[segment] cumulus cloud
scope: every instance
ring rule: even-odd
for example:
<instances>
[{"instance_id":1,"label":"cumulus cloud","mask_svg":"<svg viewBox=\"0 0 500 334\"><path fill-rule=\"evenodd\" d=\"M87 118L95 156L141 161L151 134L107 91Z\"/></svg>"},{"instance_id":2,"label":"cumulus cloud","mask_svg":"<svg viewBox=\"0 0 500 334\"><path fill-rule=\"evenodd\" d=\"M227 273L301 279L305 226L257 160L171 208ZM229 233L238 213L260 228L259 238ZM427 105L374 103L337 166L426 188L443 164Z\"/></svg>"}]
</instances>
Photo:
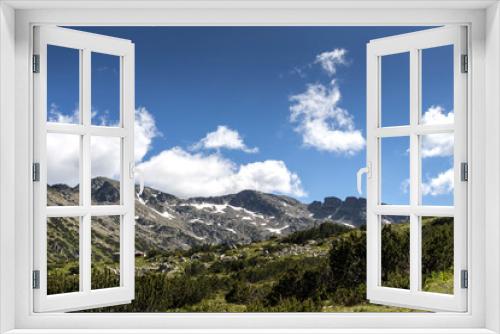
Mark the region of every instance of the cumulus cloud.
<instances>
[{"instance_id":1,"label":"cumulus cloud","mask_svg":"<svg viewBox=\"0 0 500 334\"><path fill-rule=\"evenodd\" d=\"M425 195L435 196L448 194L452 192L454 188L454 172L453 168L451 168L439 174L436 177L427 179L427 182L422 183L422 194Z\"/></svg>"},{"instance_id":2,"label":"cumulus cloud","mask_svg":"<svg viewBox=\"0 0 500 334\"><path fill-rule=\"evenodd\" d=\"M347 64L346 57L347 51L342 48L337 48L331 51L324 52L316 56L315 63L319 63L325 72L330 75L335 75L338 65L343 65Z\"/></svg>"},{"instance_id":3,"label":"cumulus cloud","mask_svg":"<svg viewBox=\"0 0 500 334\"><path fill-rule=\"evenodd\" d=\"M74 186L79 183L79 163L80 141L79 136L74 135L56 134L49 134L47 137L47 153L48 183L53 184L62 183ZM103 176L111 178L118 178L120 175L120 138L100 137L95 136L91 138L90 148L91 154L91 173L92 177L99 176ZM141 107L135 111L135 123L134 127L135 137L134 147L135 153L135 161L137 162L142 160L151 147L152 139L159 134L152 116L145 108ZM73 113L77 116L70 116L61 114L57 109L53 109L50 115L49 121L64 121L67 123L73 123L78 120L78 113Z\"/></svg>"},{"instance_id":4,"label":"cumulus cloud","mask_svg":"<svg viewBox=\"0 0 500 334\"><path fill-rule=\"evenodd\" d=\"M321 151L340 153L348 155L352 155L363 149L365 145L365 140L360 130L356 130L352 114L340 107L341 93L337 81L333 78L328 84L315 83L307 85L306 91L290 97L290 120L295 126L295 131L301 135L303 144L307 147L311 147ZM331 77L336 74L338 66L347 64L346 56L347 50L338 48L331 51L324 52L316 56L314 64L319 64L324 71Z\"/></svg>"},{"instance_id":5,"label":"cumulus cloud","mask_svg":"<svg viewBox=\"0 0 500 334\"><path fill-rule=\"evenodd\" d=\"M239 165L217 153L209 154L187 152L178 146L163 151L137 167L143 172L145 183L153 187L180 197L185 198L196 196L214 196L234 193L246 189L251 189L266 192L274 192L299 196L305 196L299 177L294 173L290 172L283 161L269 160Z\"/></svg>"},{"instance_id":6,"label":"cumulus cloud","mask_svg":"<svg viewBox=\"0 0 500 334\"><path fill-rule=\"evenodd\" d=\"M192 147L195 149L219 149L223 148L233 150L240 150L247 153L258 153L258 147L251 148L247 147L238 131L231 129L224 125L219 125L215 131L209 133L196 144Z\"/></svg>"},{"instance_id":7,"label":"cumulus cloud","mask_svg":"<svg viewBox=\"0 0 500 334\"><path fill-rule=\"evenodd\" d=\"M448 194L452 192L454 188L454 172L453 167L433 177L428 177L426 181L422 183L421 188L422 194L425 196L435 196ZM405 180L401 182L400 186L402 193L408 193L410 184L409 179L405 179Z\"/></svg>"},{"instance_id":8,"label":"cumulus cloud","mask_svg":"<svg viewBox=\"0 0 500 334\"><path fill-rule=\"evenodd\" d=\"M50 122L65 123L79 123L79 113L78 109L72 110L74 111L70 114L65 114L60 111L59 106L55 103L51 103L48 112L48 119Z\"/></svg>"},{"instance_id":9,"label":"cumulus cloud","mask_svg":"<svg viewBox=\"0 0 500 334\"><path fill-rule=\"evenodd\" d=\"M142 160L151 148L152 140L161 134L157 129L154 117L149 113L147 109L143 107L141 107L135 111L134 136L134 157L136 163Z\"/></svg>"},{"instance_id":10,"label":"cumulus cloud","mask_svg":"<svg viewBox=\"0 0 500 334\"><path fill-rule=\"evenodd\" d=\"M290 121L298 126L294 130L302 135L302 140L305 146L312 147L322 151L341 153L352 155L364 148L365 144L365 140L359 130L355 129L353 118L347 111L338 106L341 96L339 88L335 81L332 81L329 87L319 84L310 84L305 92L289 97L292 104L290 108Z\"/></svg>"},{"instance_id":11,"label":"cumulus cloud","mask_svg":"<svg viewBox=\"0 0 500 334\"><path fill-rule=\"evenodd\" d=\"M422 116L422 123L427 125L432 124L454 124L454 112L452 111L446 113L446 110L441 106L437 105L433 105L426 110Z\"/></svg>"},{"instance_id":12,"label":"cumulus cloud","mask_svg":"<svg viewBox=\"0 0 500 334\"><path fill-rule=\"evenodd\" d=\"M421 153L423 158L432 157L444 157L453 155L454 142L454 138L453 134L445 133L437 134L426 135L422 137L422 142ZM422 123L427 125L432 124L452 124L454 121L454 115L453 111L447 112L440 106L431 106L422 116Z\"/></svg>"},{"instance_id":13,"label":"cumulus cloud","mask_svg":"<svg viewBox=\"0 0 500 334\"><path fill-rule=\"evenodd\" d=\"M79 184L79 154L80 140L78 135L55 134L49 133L47 136L47 178L48 184L54 184L61 183L73 186Z\"/></svg>"}]
</instances>

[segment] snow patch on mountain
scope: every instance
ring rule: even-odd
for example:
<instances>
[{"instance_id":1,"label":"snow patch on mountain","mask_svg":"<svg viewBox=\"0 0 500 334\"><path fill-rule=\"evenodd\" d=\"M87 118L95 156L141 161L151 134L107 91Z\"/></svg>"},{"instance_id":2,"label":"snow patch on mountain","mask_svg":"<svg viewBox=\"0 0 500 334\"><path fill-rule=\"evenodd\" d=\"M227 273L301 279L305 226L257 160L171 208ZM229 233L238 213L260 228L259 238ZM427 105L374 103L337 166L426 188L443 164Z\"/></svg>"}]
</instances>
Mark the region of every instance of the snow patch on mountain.
<instances>
[{"instance_id":1,"label":"snow patch on mountain","mask_svg":"<svg viewBox=\"0 0 500 334\"><path fill-rule=\"evenodd\" d=\"M274 233L280 235L282 232L284 230L290 227L288 226L290 225L286 225L286 226L279 228L267 228L268 231L272 233Z\"/></svg>"}]
</instances>

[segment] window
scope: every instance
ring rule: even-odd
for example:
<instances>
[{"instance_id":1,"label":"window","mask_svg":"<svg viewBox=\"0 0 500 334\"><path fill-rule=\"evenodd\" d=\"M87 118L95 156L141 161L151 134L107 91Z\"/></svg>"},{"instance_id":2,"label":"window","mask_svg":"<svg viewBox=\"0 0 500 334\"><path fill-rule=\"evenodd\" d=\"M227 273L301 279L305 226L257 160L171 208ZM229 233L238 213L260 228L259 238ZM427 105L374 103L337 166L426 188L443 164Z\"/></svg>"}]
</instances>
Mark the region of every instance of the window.
<instances>
[{"instance_id":1,"label":"window","mask_svg":"<svg viewBox=\"0 0 500 334\"><path fill-rule=\"evenodd\" d=\"M35 105L35 168L34 199L35 207L34 308L36 312L57 311L70 311L129 302L134 296L134 184L133 166L134 47L130 41L54 27L36 27L35 32L35 53L40 58L35 60ZM111 176L117 180L117 192L104 199L97 198L94 190L99 179L94 176ZM113 253L114 263L108 264L104 274L94 265L100 262L102 252ZM113 147L112 161L105 166L101 166L103 146ZM111 121L95 111L98 105L104 107L110 113ZM105 66L113 66L113 78L104 78L102 73ZM102 230L110 232L105 236L113 240L104 243ZM106 282L97 281L95 276L107 276ZM63 103L62 107L49 102L54 99ZM100 99L103 94L107 96L105 106ZM97 85L101 90L91 89Z\"/></svg>"},{"instance_id":2,"label":"window","mask_svg":"<svg viewBox=\"0 0 500 334\"><path fill-rule=\"evenodd\" d=\"M30 328L34 332L38 328L82 329L89 328L145 328L241 328L244 324L256 329L303 328L305 333L313 328L391 328L403 333L409 328L422 328L437 328L444 332L453 332L460 327L479 332L484 326L495 332L498 321L496 303L497 262L498 249L496 224L498 209L494 203L498 195L496 173L498 169L495 155L498 138L495 112L498 100L494 93L498 87L496 66L498 58L495 44L498 39L496 5L486 1L469 3L439 1L431 5L418 1L391 4L399 8L387 8L387 4L374 3L363 9L364 3L350 5L350 9L338 8L346 3L310 4L301 3L301 8L291 8L289 3L276 4L276 8L255 8L262 5L248 3L250 9L225 8L205 10L200 8L186 9L172 8L174 4L133 2L134 9L126 9L116 2L105 2L111 9L96 8L104 3L80 2L64 9L46 1L28 2L7 1L0 7L0 62L3 83L8 80L9 84L0 84L2 129L0 174L3 186L0 201L2 215L0 261L2 269L0 292L2 303L16 306L0 308L2 330ZM467 313L376 314L304 314L300 315L274 314L211 314L127 315L121 314L33 313L31 278L33 266L33 226L31 169L33 142L31 66L31 37L33 24L88 25L98 26L121 25L247 25L397 25L419 24L437 26L444 24L463 24L467 22L469 27L469 82L468 139L470 174L468 185L468 256L469 281ZM150 9L138 7L156 6ZM206 6L215 6L212 1ZM317 5L323 8L308 8ZM441 205L449 203L442 200Z\"/></svg>"},{"instance_id":3,"label":"window","mask_svg":"<svg viewBox=\"0 0 500 334\"><path fill-rule=\"evenodd\" d=\"M409 307L425 308L434 310L466 311L467 294L463 281L467 271L466 204L466 180L464 175L467 162L466 137L466 93L467 77L462 60L467 54L465 29L458 27L446 27L371 41L368 46L368 93L367 148L368 162L371 169L367 189L368 281L367 294L370 301ZM444 242L438 240L430 241L427 231L433 223L446 226L454 242L439 250L437 254L448 254L453 259L453 288L446 293L430 288L426 283L427 273L422 270L430 259L426 255L431 243ZM383 254L384 243L407 243L409 257L406 263L391 264L391 254ZM390 265L400 266L404 283L396 286L385 284L386 275L385 270ZM404 228L391 227L388 217L403 216ZM404 198L392 196L398 183L404 185L408 196ZM386 96L396 93L395 86L403 86L408 93L400 95L396 102ZM444 188L454 186L452 195L436 200L428 194L444 195ZM394 168L405 169L406 176L401 180L395 180ZM390 124L385 121L392 112L400 115L399 121ZM439 167L429 181L429 166ZM447 105L449 112L442 113L442 105ZM439 163L428 163L432 159L442 159ZM433 221L430 217L443 217L437 222ZM450 94L438 94L447 89ZM444 268L446 260L441 258L434 261L443 261ZM398 68L391 72L390 66ZM386 72L396 74L384 76ZM450 101L442 101L447 98L452 97ZM438 143L430 148L430 143Z\"/></svg>"},{"instance_id":4,"label":"window","mask_svg":"<svg viewBox=\"0 0 500 334\"><path fill-rule=\"evenodd\" d=\"M460 189L451 197L453 168L454 147L455 123L461 124L460 103L453 102L454 90L455 39L460 27L425 29L418 27L386 28L374 35L390 36L369 42L368 65L375 47L380 79L366 79L370 91L374 82L380 82L378 100L368 105L380 105L376 142L380 148L371 180L380 179L379 200L369 187L368 202L375 201L378 232L373 232L372 212L367 209L368 231L364 231L366 199L327 197L320 203L318 194L336 195L331 188L342 174L354 183L352 168L338 165L352 159L363 160L365 140L355 121L362 116L342 107L353 102L351 97L340 100L344 77L355 81L350 62L365 59L366 38L371 34L370 28L226 28L112 29L87 27L67 29L41 27L40 44L49 46L39 54L47 72L46 114L39 119L47 131L45 152L41 152L42 184L46 184L47 215L45 235L47 248L41 272L41 306L34 305L36 311L58 311L94 308L99 312L315 312L441 310L466 311L464 297L459 306L448 306L467 291L458 285L462 269L454 270L454 259L463 258L460 232L466 224L458 208L455 214L453 203L464 206ZM161 95L182 112L174 116L168 108L164 113L148 111L157 87L151 87L155 75L137 85L141 107L133 112L121 108L120 98L126 96L127 72L121 69L122 53L107 54L97 47L77 49L47 39L50 35L83 35L93 42L113 38L75 31L78 29L120 36L127 32L142 42L141 33L161 37L167 46L172 39L184 38L163 57L170 64L157 68L173 78L182 73L177 85ZM244 87L258 95L260 86L274 78L267 75L276 63L294 68L286 81L305 82L302 93L295 91L290 97L281 93L289 88L280 76L274 79L279 88L252 108L265 110L267 105L289 103L288 108L279 108L267 121L267 127L243 121L245 112L205 114L204 108L228 109L219 91L230 91L233 96L242 98L248 91L224 79L225 74L242 75L240 68L254 68ZM316 33L333 42L334 49L315 54L310 51L302 53L308 63L297 69L286 58L253 54L252 61L231 63L231 52L247 54L298 33L295 44ZM125 204L134 194L130 157L122 157L131 143L123 117L135 118L134 132L139 135L134 159L143 173L147 186L142 194ZM290 158L276 159L284 155L279 147L288 143L282 140L266 144L275 123L281 126L288 117L290 123L283 137L300 139L302 147L292 143L288 149L296 156L323 165L313 169ZM340 32L362 37L351 50L335 47ZM205 97L203 104L179 102L176 95L184 96L188 83L191 93ZM145 63L156 63L158 59L138 49L139 68L148 73ZM368 257L368 271L365 260L366 239L379 245L378 257ZM169 142L153 150L151 144L159 132L168 134ZM135 246L129 242L130 216L137 222ZM210 79L216 89L204 86L203 73L215 71L221 73ZM198 46L200 39L214 43L225 41L231 48ZM189 58L193 50L205 55L207 67ZM394 39L406 41L407 49L391 48ZM251 40L265 31L271 36L260 43ZM290 46L285 42L275 43L273 53ZM430 169L424 180L413 169ZM435 94L430 88L437 84L448 88ZM338 179L324 172L325 168L335 168ZM44 301L59 301L56 307L44 307ZM262 57L269 70L258 72ZM138 298L130 303L131 289L136 289ZM169 114L173 121L156 125L157 117L165 122ZM372 269L379 273L374 287ZM373 302L387 306L369 305L364 294ZM128 283L133 272L137 286ZM373 154L369 136L367 155ZM355 96L359 99L365 92L359 89ZM247 111L246 101L237 108ZM267 117L254 111L253 118ZM368 112L368 136L372 126ZM194 79L189 69L198 68ZM430 157L443 160L426 163ZM400 30L411 33L393 36ZM130 41L116 40L129 47ZM71 306L80 297L84 302ZM442 248L432 245L438 239ZM112 291L123 291L114 298ZM194 124L191 119L205 119Z\"/></svg>"}]
</instances>

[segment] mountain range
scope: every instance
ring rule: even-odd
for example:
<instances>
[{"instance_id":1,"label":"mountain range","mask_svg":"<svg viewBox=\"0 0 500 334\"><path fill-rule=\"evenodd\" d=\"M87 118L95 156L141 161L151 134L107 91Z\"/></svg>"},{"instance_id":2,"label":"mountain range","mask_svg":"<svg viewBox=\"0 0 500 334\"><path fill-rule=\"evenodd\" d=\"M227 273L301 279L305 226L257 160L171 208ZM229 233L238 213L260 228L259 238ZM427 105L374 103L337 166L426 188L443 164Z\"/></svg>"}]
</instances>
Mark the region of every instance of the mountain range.
<instances>
[{"instance_id":1,"label":"mountain range","mask_svg":"<svg viewBox=\"0 0 500 334\"><path fill-rule=\"evenodd\" d=\"M348 197L344 200L334 197L327 197L321 202L316 200L308 205L288 196L271 194L252 190L245 190L231 195L182 199L149 187L145 187L142 194L136 196L135 205L136 237L136 250L140 252L148 252L152 250L172 250L180 248L185 249L205 244L245 244L288 234L297 231L311 228L325 222L331 222L355 228L366 223L366 202L365 198ZM115 217L99 217L93 220L92 239L98 244L102 254L111 253L119 248L119 235ZM102 177L95 177L91 183L93 205L119 203L120 190L118 181ZM47 197L48 205L78 205L79 186L72 187L61 184L48 186ZM68 227L76 222L66 221L66 225L49 221L49 249L56 247L59 252L66 252ZM72 226L73 232L78 231L77 226Z\"/></svg>"}]
</instances>

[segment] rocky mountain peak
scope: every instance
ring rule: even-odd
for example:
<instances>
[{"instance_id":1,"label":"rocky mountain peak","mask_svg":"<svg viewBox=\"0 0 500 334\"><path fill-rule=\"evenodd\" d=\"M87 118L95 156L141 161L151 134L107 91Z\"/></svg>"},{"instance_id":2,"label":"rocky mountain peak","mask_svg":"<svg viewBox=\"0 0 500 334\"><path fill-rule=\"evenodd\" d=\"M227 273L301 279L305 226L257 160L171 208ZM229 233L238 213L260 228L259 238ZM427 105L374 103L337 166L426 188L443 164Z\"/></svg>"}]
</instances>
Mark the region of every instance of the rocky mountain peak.
<instances>
[{"instance_id":1,"label":"rocky mountain peak","mask_svg":"<svg viewBox=\"0 0 500 334\"><path fill-rule=\"evenodd\" d=\"M280 203L280 199L271 195L251 190L244 190L234 195L229 202L230 205L237 207L241 207L254 212L269 216L279 216L283 214L283 212Z\"/></svg>"},{"instance_id":2,"label":"rocky mountain peak","mask_svg":"<svg viewBox=\"0 0 500 334\"><path fill-rule=\"evenodd\" d=\"M120 185L118 181L103 177L97 177L92 179L91 184L92 202L95 204L114 204L119 203L120 199Z\"/></svg>"}]
</instances>

